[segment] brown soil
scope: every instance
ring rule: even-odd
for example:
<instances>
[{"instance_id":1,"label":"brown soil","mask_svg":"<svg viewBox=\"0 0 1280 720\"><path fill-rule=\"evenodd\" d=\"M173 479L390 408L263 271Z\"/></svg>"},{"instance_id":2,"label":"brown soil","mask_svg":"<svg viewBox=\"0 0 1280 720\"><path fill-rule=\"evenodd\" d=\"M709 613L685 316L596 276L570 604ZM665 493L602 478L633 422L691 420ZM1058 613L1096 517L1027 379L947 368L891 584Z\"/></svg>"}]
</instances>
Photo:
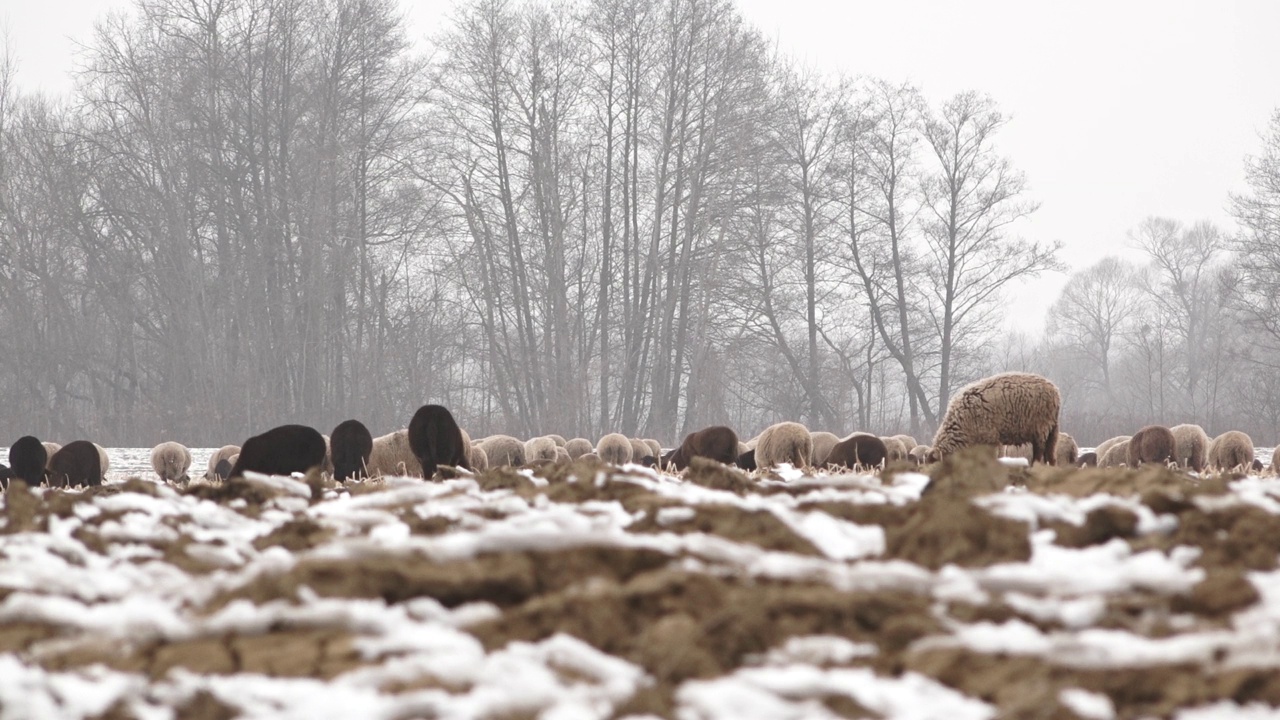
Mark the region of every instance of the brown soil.
<instances>
[{"instance_id":1,"label":"brown soil","mask_svg":"<svg viewBox=\"0 0 1280 720\"><path fill-rule=\"evenodd\" d=\"M696 515L690 519L659 525L656 512L647 514L643 520L630 526L629 530L633 532L666 532L687 533L698 532L718 535L727 539L757 545L765 549L817 556L822 555L810 541L798 535L769 511L747 511L729 505L701 505L694 508Z\"/></svg>"}]
</instances>

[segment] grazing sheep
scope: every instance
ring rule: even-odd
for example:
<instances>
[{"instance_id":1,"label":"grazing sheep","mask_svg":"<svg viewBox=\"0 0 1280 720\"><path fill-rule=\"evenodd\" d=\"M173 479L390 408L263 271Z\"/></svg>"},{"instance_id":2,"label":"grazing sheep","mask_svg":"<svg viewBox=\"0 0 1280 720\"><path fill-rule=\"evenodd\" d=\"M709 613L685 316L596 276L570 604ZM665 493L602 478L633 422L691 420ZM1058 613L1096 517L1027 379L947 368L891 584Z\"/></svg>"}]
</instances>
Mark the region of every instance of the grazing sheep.
<instances>
[{"instance_id":1,"label":"grazing sheep","mask_svg":"<svg viewBox=\"0 0 1280 720\"><path fill-rule=\"evenodd\" d=\"M738 449L737 453L739 457L745 454L751 450L745 443L739 440L738 445Z\"/></svg>"},{"instance_id":2,"label":"grazing sheep","mask_svg":"<svg viewBox=\"0 0 1280 720\"><path fill-rule=\"evenodd\" d=\"M1074 466L1078 460L1079 450L1078 445L1072 436L1063 432L1059 432L1057 446L1055 453L1056 465L1064 467Z\"/></svg>"},{"instance_id":3,"label":"grazing sheep","mask_svg":"<svg viewBox=\"0 0 1280 720\"><path fill-rule=\"evenodd\" d=\"M330 455L332 463L334 479L340 482L367 476L369 463L373 448L373 438L367 427L360 420L348 419L337 425L332 432L330 442Z\"/></svg>"},{"instance_id":4,"label":"grazing sheep","mask_svg":"<svg viewBox=\"0 0 1280 720\"><path fill-rule=\"evenodd\" d=\"M916 465L923 465L927 464L929 454L933 448L927 445L918 445L909 452L909 456L912 458Z\"/></svg>"},{"instance_id":5,"label":"grazing sheep","mask_svg":"<svg viewBox=\"0 0 1280 720\"><path fill-rule=\"evenodd\" d=\"M1255 458L1252 463L1251 470L1256 473L1263 471L1263 465L1259 459Z\"/></svg>"},{"instance_id":6,"label":"grazing sheep","mask_svg":"<svg viewBox=\"0 0 1280 720\"><path fill-rule=\"evenodd\" d=\"M932 456L945 457L964 447L979 445L999 446L1003 444L1015 445L1030 441L1032 445L1032 462L1054 463L1058 433L1058 420L1061 403L1060 393L1054 384L1042 376L1028 373L1011 372L996 375L977 381L961 389L951 400L933 442Z\"/></svg>"},{"instance_id":7,"label":"grazing sheep","mask_svg":"<svg viewBox=\"0 0 1280 720\"><path fill-rule=\"evenodd\" d=\"M756 465L762 468L770 468L782 463L789 463L797 468L804 468L809 466L812 449L812 443L808 429L804 425L793 422L782 422L771 426L762 433L756 448Z\"/></svg>"},{"instance_id":8,"label":"grazing sheep","mask_svg":"<svg viewBox=\"0 0 1280 720\"><path fill-rule=\"evenodd\" d=\"M100 486L104 476L99 448L96 444L83 440L76 440L62 447L49 461L49 483L51 487Z\"/></svg>"},{"instance_id":9,"label":"grazing sheep","mask_svg":"<svg viewBox=\"0 0 1280 720\"><path fill-rule=\"evenodd\" d=\"M738 441L735 431L725 426L711 426L688 434L683 440L680 446L663 457L662 467L671 466L676 470L685 470L691 463L693 457L703 457L728 465L734 464L738 456Z\"/></svg>"},{"instance_id":10,"label":"grazing sheep","mask_svg":"<svg viewBox=\"0 0 1280 720\"><path fill-rule=\"evenodd\" d=\"M648 446L649 454L655 457L662 456L662 445L655 439L643 439L642 441Z\"/></svg>"},{"instance_id":11,"label":"grazing sheep","mask_svg":"<svg viewBox=\"0 0 1280 720\"><path fill-rule=\"evenodd\" d=\"M739 468L749 471L754 471L758 469L756 458L756 451L753 447L738 455L736 463Z\"/></svg>"},{"instance_id":12,"label":"grazing sheep","mask_svg":"<svg viewBox=\"0 0 1280 720\"><path fill-rule=\"evenodd\" d=\"M1080 455L1077 460L1077 467L1096 467L1098 464L1098 456L1096 451L1090 451Z\"/></svg>"},{"instance_id":13,"label":"grazing sheep","mask_svg":"<svg viewBox=\"0 0 1280 720\"><path fill-rule=\"evenodd\" d=\"M419 408L409 423L408 436L411 450L421 466L425 479L433 479L439 465L450 466L470 470L468 451L469 445L465 440L463 432L448 409L440 405L428 404Z\"/></svg>"},{"instance_id":14,"label":"grazing sheep","mask_svg":"<svg viewBox=\"0 0 1280 720\"><path fill-rule=\"evenodd\" d=\"M885 463L888 453L885 440L869 433L857 432L836 444L826 458L826 467L867 468L880 466Z\"/></svg>"},{"instance_id":15,"label":"grazing sheep","mask_svg":"<svg viewBox=\"0 0 1280 720\"><path fill-rule=\"evenodd\" d=\"M905 434L899 434L892 437L902 442L906 449L909 456L911 450L920 444L912 436Z\"/></svg>"},{"instance_id":16,"label":"grazing sheep","mask_svg":"<svg viewBox=\"0 0 1280 720\"><path fill-rule=\"evenodd\" d=\"M235 461L230 458L239 454L240 447L236 445L225 445L214 452L211 456L209 460L206 476L207 481L216 478L226 480ZM224 463L226 464L224 469L219 469Z\"/></svg>"},{"instance_id":17,"label":"grazing sheep","mask_svg":"<svg viewBox=\"0 0 1280 720\"><path fill-rule=\"evenodd\" d=\"M151 462L153 470L164 482L185 482L189 481L188 472L192 460L190 451L182 444L170 441L162 443L154 447L151 454Z\"/></svg>"},{"instance_id":18,"label":"grazing sheep","mask_svg":"<svg viewBox=\"0 0 1280 720\"><path fill-rule=\"evenodd\" d=\"M625 436L618 433L611 433L601 438L597 444L596 451L603 461L616 465L622 465L632 461L632 446L630 440Z\"/></svg>"},{"instance_id":19,"label":"grazing sheep","mask_svg":"<svg viewBox=\"0 0 1280 720\"><path fill-rule=\"evenodd\" d=\"M241 477L245 472L250 471L271 475L288 476L295 472L305 473L324 464L325 444L322 434L308 426L290 424L276 427L246 440L230 473L230 477Z\"/></svg>"},{"instance_id":20,"label":"grazing sheep","mask_svg":"<svg viewBox=\"0 0 1280 720\"><path fill-rule=\"evenodd\" d=\"M840 438L833 433L822 431L810 433L811 445L812 449L810 459L811 465L815 467L822 467L825 462L827 457L836 444L840 442Z\"/></svg>"},{"instance_id":21,"label":"grazing sheep","mask_svg":"<svg viewBox=\"0 0 1280 720\"><path fill-rule=\"evenodd\" d=\"M8 489L10 480L14 477L10 467L0 462L0 487Z\"/></svg>"},{"instance_id":22,"label":"grazing sheep","mask_svg":"<svg viewBox=\"0 0 1280 720\"><path fill-rule=\"evenodd\" d=\"M1203 471L1206 466L1209 438L1201 426L1194 424L1181 424L1170 428L1175 440L1175 461L1181 466L1199 472Z\"/></svg>"},{"instance_id":23,"label":"grazing sheep","mask_svg":"<svg viewBox=\"0 0 1280 720\"><path fill-rule=\"evenodd\" d=\"M1124 435L1111 438L1100 444L1095 450L1099 465L1100 467L1102 462L1111 448L1120 443L1128 440L1132 437L1128 435Z\"/></svg>"},{"instance_id":24,"label":"grazing sheep","mask_svg":"<svg viewBox=\"0 0 1280 720\"><path fill-rule=\"evenodd\" d=\"M555 463L559 465L567 464L572 461L572 459L564 447L556 446L556 452Z\"/></svg>"},{"instance_id":25,"label":"grazing sheep","mask_svg":"<svg viewBox=\"0 0 1280 720\"><path fill-rule=\"evenodd\" d=\"M1128 446L1130 442L1130 438L1126 438L1111 446L1099 460L1098 467L1104 468L1113 467L1119 467L1126 464L1128 457Z\"/></svg>"},{"instance_id":26,"label":"grazing sheep","mask_svg":"<svg viewBox=\"0 0 1280 720\"><path fill-rule=\"evenodd\" d=\"M518 467L526 464L525 444L514 437L503 435L488 436L479 446L485 451L490 467L500 467L505 466Z\"/></svg>"},{"instance_id":27,"label":"grazing sheep","mask_svg":"<svg viewBox=\"0 0 1280 720\"><path fill-rule=\"evenodd\" d=\"M46 448L38 439L32 436L23 436L12 445L9 452L9 460L12 476L25 482L28 486L35 487L45 480L47 466L49 458Z\"/></svg>"},{"instance_id":28,"label":"grazing sheep","mask_svg":"<svg viewBox=\"0 0 1280 720\"><path fill-rule=\"evenodd\" d=\"M49 441L43 441L41 444L43 445L46 451L46 457L51 458L57 451L61 449L62 445L58 443Z\"/></svg>"},{"instance_id":29,"label":"grazing sheep","mask_svg":"<svg viewBox=\"0 0 1280 720\"><path fill-rule=\"evenodd\" d=\"M328 475L333 476L334 472L332 457L331 439L329 435L322 434L322 438L325 444L325 454L321 466L321 472Z\"/></svg>"},{"instance_id":30,"label":"grazing sheep","mask_svg":"<svg viewBox=\"0 0 1280 720\"><path fill-rule=\"evenodd\" d=\"M1130 438L1127 453L1127 463L1129 467L1135 468L1145 464L1166 464L1176 456L1176 441L1172 433L1167 427L1156 425L1150 425L1142 428Z\"/></svg>"},{"instance_id":31,"label":"grazing sheep","mask_svg":"<svg viewBox=\"0 0 1280 720\"><path fill-rule=\"evenodd\" d=\"M477 445L471 447L469 451L469 455L471 467L474 472L478 472L488 469L489 465L487 455L484 449Z\"/></svg>"},{"instance_id":32,"label":"grazing sheep","mask_svg":"<svg viewBox=\"0 0 1280 720\"><path fill-rule=\"evenodd\" d=\"M1280 446L1277 446L1273 451L1270 468L1272 474L1280 474Z\"/></svg>"},{"instance_id":33,"label":"grazing sheep","mask_svg":"<svg viewBox=\"0 0 1280 720\"><path fill-rule=\"evenodd\" d=\"M645 457L650 455L650 448L643 440L632 438L628 440L632 449L631 458L631 462L640 463Z\"/></svg>"},{"instance_id":34,"label":"grazing sheep","mask_svg":"<svg viewBox=\"0 0 1280 720\"><path fill-rule=\"evenodd\" d=\"M556 457L556 452L557 446L553 439L546 436L529 439L525 444L525 463L531 463L545 461L554 461Z\"/></svg>"},{"instance_id":35,"label":"grazing sheep","mask_svg":"<svg viewBox=\"0 0 1280 720\"><path fill-rule=\"evenodd\" d=\"M887 454L886 458L886 462L900 462L908 459L909 449L903 441L895 436L883 436L879 438L885 445Z\"/></svg>"},{"instance_id":36,"label":"grazing sheep","mask_svg":"<svg viewBox=\"0 0 1280 720\"><path fill-rule=\"evenodd\" d=\"M566 444L566 439L562 436L558 434L553 434L546 436L552 439L556 446L563 448Z\"/></svg>"},{"instance_id":37,"label":"grazing sheep","mask_svg":"<svg viewBox=\"0 0 1280 720\"><path fill-rule=\"evenodd\" d=\"M104 479L106 474L109 471L110 463L108 455L105 449L100 445L93 443L94 446L98 454L101 473Z\"/></svg>"},{"instance_id":38,"label":"grazing sheep","mask_svg":"<svg viewBox=\"0 0 1280 720\"><path fill-rule=\"evenodd\" d=\"M594 448L590 441L583 438L575 438L566 442L565 447L571 458L576 460L589 453L593 452Z\"/></svg>"},{"instance_id":39,"label":"grazing sheep","mask_svg":"<svg viewBox=\"0 0 1280 720\"><path fill-rule=\"evenodd\" d=\"M1220 471L1226 471L1238 468L1250 469L1255 454L1254 446L1250 437L1245 433L1238 431L1227 431L1213 440L1209 458L1209 465Z\"/></svg>"},{"instance_id":40,"label":"grazing sheep","mask_svg":"<svg viewBox=\"0 0 1280 720\"><path fill-rule=\"evenodd\" d=\"M372 476L421 476L422 469L409 444L407 428L374 438L372 448L367 465L367 472Z\"/></svg>"}]
</instances>

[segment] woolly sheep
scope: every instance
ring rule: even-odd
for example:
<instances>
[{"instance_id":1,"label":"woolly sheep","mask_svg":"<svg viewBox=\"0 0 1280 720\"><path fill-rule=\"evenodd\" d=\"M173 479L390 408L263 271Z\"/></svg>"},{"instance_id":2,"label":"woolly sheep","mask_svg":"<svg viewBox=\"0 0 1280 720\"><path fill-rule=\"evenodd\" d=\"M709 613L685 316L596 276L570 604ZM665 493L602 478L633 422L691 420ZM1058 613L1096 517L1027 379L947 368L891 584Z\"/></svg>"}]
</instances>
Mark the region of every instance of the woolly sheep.
<instances>
[{"instance_id":1,"label":"woolly sheep","mask_svg":"<svg viewBox=\"0 0 1280 720\"><path fill-rule=\"evenodd\" d=\"M422 469L420 463L414 455L408 439L408 429L406 428L374 438L367 466L368 473L372 476L422 476Z\"/></svg>"},{"instance_id":2,"label":"woolly sheep","mask_svg":"<svg viewBox=\"0 0 1280 720\"><path fill-rule=\"evenodd\" d=\"M188 471L192 461L190 450L180 443L170 441L161 443L153 448L150 458L153 470L164 482L185 482L189 480Z\"/></svg>"},{"instance_id":3,"label":"woolly sheep","mask_svg":"<svg viewBox=\"0 0 1280 720\"><path fill-rule=\"evenodd\" d=\"M750 451L752 449L745 443L740 440L738 443L738 450L737 454L740 457Z\"/></svg>"},{"instance_id":4,"label":"woolly sheep","mask_svg":"<svg viewBox=\"0 0 1280 720\"><path fill-rule=\"evenodd\" d=\"M46 451L46 458L51 458L57 451L61 449L62 445L58 443L49 441L43 441L42 444Z\"/></svg>"},{"instance_id":5,"label":"woolly sheep","mask_svg":"<svg viewBox=\"0 0 1280 720\"><path fill-rule=\"evenodd\" d=\"M1182 424L1169 428L1175 439L1175 461L1181 466L1199 472L1204 470L1206 466L1209 439L1202 427L1196 424Z\"/></svg>"},{"instance_id":6,"label":"woolly sheep","mask_svg":"<svg viewBox=\"0 0 1280 720\"><path fill-rule=\"evenodd\" d=\"M825 462L827 467L868 468L881 466L885 462L887 455L886 444L883 439L869 433L858 432L851 435L837 444L828 455Z\"/></svg>"},{"instance_id":7,"label":"woolly sheep","mask_svg":"<svg viewBox=\"0 0 1280 720\"><path fill-rule=\"evenodd\" d=\"M575 460L581 458L582 456L593 452L594 448L591 442L583 438L575 438L566 442L565 447L571 458Z\"/></svg>"},{"instance_id":8,"label":"woolly sheep","mask_svg":"<svg viewBox=\"0 0 1280 720\"><path fill-rule=\"evenodd\" d=\"M1127 452L1127 463L1129 467L1135 468L1145 464L1166 464L1176 456L1176 441L1171 431L1166 427L1158 425L1150 425L1142 428L1130 439Z\"/></svg>"},{"instance_id":9,"label":"woolly sheep","mask_svg":"<svg viewBox=\"0 0 1280 720\"><path fill-rule=\"evenodd\" d=\"M69 443L60 449L49 462L49 483L51 487L84 486L97 486L101 485L105 472L102 468L100 449L96 444L83 440L78 440Z\"/></svg>"},{"instance_id":10,"label":"woolly sheep","mask_svg":"<svg viewBox=\"0 0 1280 720\"><path fill-rule=\"evenodd\" d=\"M571 462L572 460L567 451L564 447L556 446L556 452L555 463L562 465Z\"/></svg>"},{"instance_id":11,"label":"woolly sheep","mask_svg":"<svg viewBox=\"0 0 1280 720\"><path fill-rule=\"evenodd\" d=\"M485 450L481 447L477 445L471 447L469 453L472 470L476 472L482 471L488 469L488 459Z\"/></svg>"},{"instance_id":12,"label":"woolly sheep","mask_svg":"<svg viewBox=\"0 0 1280 720\"><path fill-rule=\"evenodd\" d=\"M911 450L920 444L913 438L915 437L905 434L900 434L892 436L892 437L902 442L906 449L909 456Z\"/></svg>"},{"instance_id":13,"label":"woolly sheep","mask_svg":"<svg viewBox=\"0 0 1280 720\"><path fill-rule=\"evenodd\" d=\"M945 457L964 447L979 445L997 446L1004 444L1016 445L1029 441L1032 445L1032 462L1054 463L1059 430L1058 423L1061 400L1057 387L1045 377L1029 373L1011 372L996 375L977 381L963 388L952 398L932 444L932 456Z\"/></svg>"},{"instance_id":14,"label":"woolly sheep","mask_svg":"<svg viewBox=\"0 0 1280 720\"><path fill-rule=\"evenodd\" d=\"M822 467L831 451L838 442L840 442L840 438L833 433L822 431L810 433L811 445L812 449L810 459L811 465L815 467Z\"/></svg>"},{"instance_id":15,"label":"woolly sheep","mask_svg":"<svg viewBox=\"0 0 1280 720\"><path fill-rule=\"evenodd\" d=\"M1098 467L1102 468L1115 467L1119 467L1125 464L1128 458L1128 446L1131 438L1126 438L1108 448L1105 455L1101 456L1098 463Z\"/></svg>"},{"instance_id":16,"label":"woolly sheep","mask_svg":"<svg viewBox=\"0 0 1280 720\"><path fill-rule=\"evenodd\" d=\"M96 443L92 443L95 448L99 458L100 470L103 479L109 470L110 464L109 458L106 449Z\"/></svg>"},{"instance_id":17,"label":"woolly sheep","mask_svg":"<svg viewBox=\"0 0 1280 720\"><path fill-rule=\"evenodd\" d=\"M358 420L349 419L342 422L332 430L330 442L330 454L334 479L340 482L365 476L373 447L373 438L367 427Z\"/></svg>"},{"instance_id":18,"label":"woolly sheep","mask_svg":"<svg viewBox=\"0 0 1280 720\"><path fill-rule=\"evenodd\" d=\"M1105 441L1098 446L1095 451L1099 466L1102 466L1101 462L1105 459L1107 454L1111 448L1120 443L1128 440L1132 437L1128 435L1124 435L1111 438Z\"/></svg>"},{"instance_id":19,"label":"woolly sheep","mask_svg":"<svg viewBox=\"0 0 1280 720\"><path fill-rule=\"evenodd\" d=\"M215 478L219 478L225 480L235 461L230 459L241 451L239 445L225 445L214 452L210 457L206 475L206 479L211 480ZM221 462L229 462L223 473L218 473L218 467Z\"/></svg>"},{"instance_id":20,"label":"woolly sheep","mask_svg":"<svg viewBox=\"0 0 1280 720\"><path fill-rule=\"evenodd\" d=\"M1280 474L1280 446L1277 446L1273 451L1270 468L1271 474Z\"/></svg>"},{"instance_id":21,"label":"woolly sheep","mask_svg":"<svg viewBox=\"0 0 1280 720\"><path fill-rule=\"evenodd\" d=\"M1208 465L1220 471L1233 470L1237 468L1249 469L1256 453L1251 438L1245 433L1238 431L1228 431L1214 439Z\"/></svg>"},{"instance_id":22,"label":"woolly sheep","mask_svg":"<svg viewBox=\"0 0 1280 720\"><path fill-rule=\"evenodd\" d=\"M923 465L927 463L929 454L933 448L927 445L918 445L909 452L909 456L914 460L915 464L919 465Z\"/></svg>"},{"instance_id":23,"label":"woolly sheep","mask_svg":"<svg viewBox=\"0 0 1280 720\"><path fill-rule=\"evenodd\" d=\"M649 439L647 438L642 440L648 447L650 456L657 457L662 456L662 449L661 444L655 439Z\"/></svg>"},{"instance_id":24,"label":"woolly sheep","mask_svg":"<svg viewBox=\"0 0 1280 720\"><path fill-rule=\"evenodd\" d=\"M751 448L740 454L736 461L736 465L740 468L747 471L753 471L757 470L756 455L756 450Z\"/></svg>"},{"instance_id":25,"label":"woolly sheep","mask_svg":"<svg viewBox=\"0 0 1280 720\"><path fill-rule=\"evenodd\" d=\"M808 429L804 425L793 422L782 422L771 426L762 433L756 447L755 460L758 468L770 468L782 463L789 463L795 467L802 468L809 466L812 452L812 443Z\"/></svg>"},{"instance_id":26,"label":"woolly sheep","mask_svg":"<svg viewBox=\"0 0 1280 720\"><path fill-rule=\"evenodd\" d=\"M650 456L651 451L647 443L640 439L632 438L629 441L632 449L631 458L631 462L640 463L646 457Z\"/></svg>"},{"instance_id":27,"label":"woolly sheep","mask_svg":"<svg viewBox=\"0 0 1280 720\"><path fill-rule=\"evenodd\" d=\"M675 470L683 470L691 464L693 457L704 457L728 465L733 465L738 455L737 451L739 445L736 434L732 429L725 426L712 426L688 434L683 440L680 446L663 457L663 466L671 465Z\"/></svg>"},{"instance_id":28,"label":"woolly sheep","mask_svg":"<svg viewBox=\"0 0 1280 720\"><path fill-rule=\"evenodd\" d=\"M557 447L564 447L566 444L566 439L562 436L558 434L551 434L546 436L553 440Z\"/></svg>"},{"instance_id":29,"label":"woolly sheep","mask_svg":"<svg viewBox=\"0 0 1280 720\"><path fill-rule=\"evenodd\" d=\"M45 446L36 438L32 436L23 436L13 443L9 452L9 461L13 477L24 480L30 487L37 487L45 478L49 457Z\"/></svg>"},{"instance_id":30,"label":"woolly sheep","mask_svg":"<svg viewBox=\"0 0 1280 720\"><path fill-rule=\"evenodd\" d=\"M596 452L603 461L616 465L621 465L632 461L632 446L630 440L625 436L618 433L611 433L601 438L596 447Z\"/></svg>"},{"instance_id":31,"label":"woolly sheep","mask_svg":"<svg viewBox=\"0 0 1280 720\"><path fill-rule=\"evenodd\" d=\"M1056 465L1066 467L1074 466L1078 460L1079 450L1078 445L1072 436L1063 432L1059 432L1057 446L1055 454L1056 461Z\"/></svg>"},{"instance_id":32,"label":"woolly sheep","mask_svg":"<svg viewBox=\"0 0 1280 720\"><path fill-rule=\"evenodd\" d=\"M1096 450L1083 453L1078 458L1076 463L1078 467L1094 467L1098 466L1098 456Z\"/></svg>"},{"instance_id":33,"label":"woolly sheep","mask_svg":"<svg viewBox=\"0 0 1280 720\"><path fill-rule=\"evenodd\" d=\"M525 444L515 438L505 435L494 435L485 439L479 446L485 451L490 468L506 466L518 467L526 464Z\"/></svg>"},{"instance_id":34,"label":"woolly sheep","mask_svg":"<svg viewBox=\"0 0 1280 720\"><path fill-rule=\"evenodd\" d=\"M420 407L411 419L408 429L408 437L411 449L422 469L424 477L429 480L435 476L439 466L450 466L470 470L469 455L469 442L448 409L440 405L428 404Z\"/></svg>"},{"instance_id":35,"label":"woolly sheep","mask_svg":"<svg viewBox=\"0 0 1280 720\"><path fill-rule=\"evenodd\" d=\"M325 445L322 434L309 426L289 424L276 427L246 440L231 472L231 477L241 477L244 472L251 471L271 475L288 476L295 472L304 473L324 465Z\"/></svg>"},{"instance_id":36,"label":"woolly sheep","mask_svg":"<svg viewBox=\"0 0 1280 720\"><path fill-rule=\"evenodd\" d=\"M556 457L556 452L557 446L555 442L551 437L544 436L530 439L525 444L525 462L530 463L542 461L554 461Z\"/></svg>"}]
</instances>

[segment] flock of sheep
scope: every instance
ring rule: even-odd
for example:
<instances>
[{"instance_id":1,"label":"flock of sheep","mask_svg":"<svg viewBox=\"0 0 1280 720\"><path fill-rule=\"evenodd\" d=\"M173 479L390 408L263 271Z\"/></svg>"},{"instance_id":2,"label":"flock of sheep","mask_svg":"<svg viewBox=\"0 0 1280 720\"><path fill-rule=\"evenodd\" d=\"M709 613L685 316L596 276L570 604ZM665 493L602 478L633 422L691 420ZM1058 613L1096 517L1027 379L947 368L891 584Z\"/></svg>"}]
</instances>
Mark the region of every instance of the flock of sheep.
<instances>
[{"instance_id":1,"label":"flock of sheep","mask_svg":"<svg viewBox=\"0 0 1280 720\"><path fill-rule=\"evenodd\" d=\"M593 458L616 465L632 462L678 471L687 468L696 456L750 470L788 463L799 468L872 468L895 462L929 464L968 446L991 446L1006 456L1021 456L1034 463L1110 467L1154 463L1178 465L1193 470L1261 470L1249 436L1234 430L1211 440L1198 425L1146 426L1132 436L1114 437L1083 456L1071 436L1059 431L1060 393L1050 380L1030 373L1001 373L960 389L949 405L931 446L919 444L909 434L884 437L859 431L843 438L828 432L811 432L802 424L782 421L744 443L730 427L714 426L689 434L678 447L664 451L658 441L610 433L593 443L586 439L547 435L523 441L503 434L472 440L445 407L423 405L404 429L374 438L359 420L344 421L328 437L305 425L284 425L248 439L242 446L227 445L212 453L204 478L225 480L248 471L285 475L319 468L338 480L385 475L434 476L440 467L453 467L476 471L498 466L520 467ZM26 435L10 448L10 467L0 466L0 479L17 478L31 485L71 486L101 484L109 466L104 448L82 439L61 447ZM192 459L189 449L174 441L155 446L150 457L155 474L167 482L188 482ZM1278 447L1271 468L1280 462Z\"/></svg>"}]
</instances>

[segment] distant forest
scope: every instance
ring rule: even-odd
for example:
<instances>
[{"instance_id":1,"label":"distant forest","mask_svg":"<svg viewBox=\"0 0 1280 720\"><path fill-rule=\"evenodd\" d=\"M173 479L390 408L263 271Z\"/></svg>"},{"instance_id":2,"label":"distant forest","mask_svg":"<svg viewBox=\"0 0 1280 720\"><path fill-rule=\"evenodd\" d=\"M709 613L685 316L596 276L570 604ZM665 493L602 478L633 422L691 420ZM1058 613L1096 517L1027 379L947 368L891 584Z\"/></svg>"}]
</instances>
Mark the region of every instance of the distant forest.
<instances>
[{"instance_id":1,"label":"distant forest","mask_svg":"<svg viewBox=\"0 0 1280 720\"><path fill-rule=\"evenodd\" d=\"M1211 434L1241 428L1262 445L1276 442L1280 416L1280 113L1245 164L1249 193L1228 199L1239 229L1154 217L1130 232L1150 263L1134 266L1109 257L1075 273L1050 313L1042 342L1004 333L1002 295L1010 282L1062 269L1056 244L1022 238L1021 222L1036 210L1027 179L999 149L1006 118L995 99L974 90L932 104L909 84L820 73L784 56L726 0L460 1L427 44L410 37L400 6L388 0L139 0L130 12L100 21L70 97L51 98L15 90L16 56L0 51L0 423L5 435L145 446L170 438L195 446L235 442L278 423L302 421L326 432L344 418L359 418L377 435L403 427L420 403L445 403L475 438L492 433L599 436L611 430L672 443L689 430L724 422L749 437L771 422L792 418L816 430L930 433L955 390L973 379L1008 368L1043 372L1063 389L1063 428L1087 445L1149 423L1202 423Z\"/></svg>"}]
</instances>

